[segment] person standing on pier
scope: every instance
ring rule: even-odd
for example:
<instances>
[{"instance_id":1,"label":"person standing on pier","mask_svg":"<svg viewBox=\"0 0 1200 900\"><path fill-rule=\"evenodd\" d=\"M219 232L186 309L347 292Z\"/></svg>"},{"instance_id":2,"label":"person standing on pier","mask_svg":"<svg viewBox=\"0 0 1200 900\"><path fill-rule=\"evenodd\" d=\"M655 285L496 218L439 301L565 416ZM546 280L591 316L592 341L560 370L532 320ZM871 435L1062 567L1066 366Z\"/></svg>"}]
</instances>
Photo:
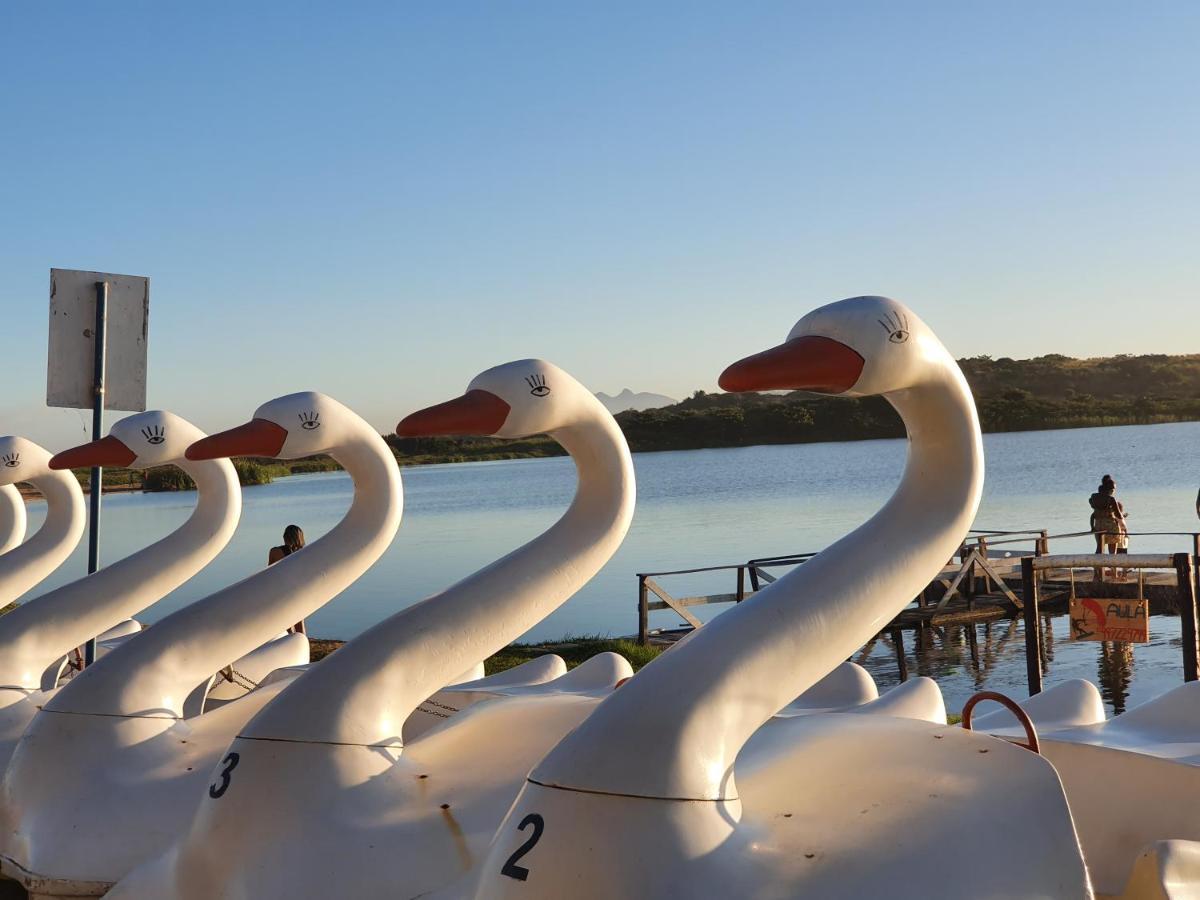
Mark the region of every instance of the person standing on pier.
<instances>
[{"instance_id":1,"label":"person standing on pier","mask_svg":"<svg viewBox=\"0 0 1200 900\"><path fill-rule=\"evenodd\" d=\"M1091 529L1096 537L1096 553L1128 553L1128 536L1124 506L1115 497L1116 484L1111 475L1105 474L1097 491L1090 496L1089 501L1093 511L1091 517ZM1101 580L1104 576L1104 571L1100 568L1097 572ZM1112 570L1113 577L1117 577L1117 569Z\"/></svg>"}]
</instances>

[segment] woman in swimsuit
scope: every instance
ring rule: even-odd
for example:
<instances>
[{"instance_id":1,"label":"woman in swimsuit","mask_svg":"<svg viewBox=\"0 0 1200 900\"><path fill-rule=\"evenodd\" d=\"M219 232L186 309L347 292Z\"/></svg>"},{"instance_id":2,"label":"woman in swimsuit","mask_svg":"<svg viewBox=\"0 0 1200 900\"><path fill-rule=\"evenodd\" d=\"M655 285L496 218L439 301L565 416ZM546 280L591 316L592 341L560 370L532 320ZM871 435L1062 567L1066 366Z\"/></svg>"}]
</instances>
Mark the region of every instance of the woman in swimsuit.
<instances>
[{"instance_id":1,"label":"woman in swimsuit","mask_svg":"<svg viewBox=\"0 0 1200 900\"><path fill-rule=\"evenodd\" d=\"M305 543L304 533L300 527L294 524L289 524L283 532L283 545L270 548L268 556L268 566L272 565L304 547ZM289 628L290 632L305 634L305 624L302 620Z\"/></svg>"}]
</instances>

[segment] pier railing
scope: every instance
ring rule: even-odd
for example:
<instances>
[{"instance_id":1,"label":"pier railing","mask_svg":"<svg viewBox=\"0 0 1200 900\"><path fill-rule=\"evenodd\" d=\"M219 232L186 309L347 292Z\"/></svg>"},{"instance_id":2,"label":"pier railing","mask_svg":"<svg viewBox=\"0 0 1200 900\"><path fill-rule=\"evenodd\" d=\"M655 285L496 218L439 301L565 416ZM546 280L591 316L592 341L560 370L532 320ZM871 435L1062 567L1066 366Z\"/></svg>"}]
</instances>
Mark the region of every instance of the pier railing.
<instances>
[{"instance_id":1,"label":"pier railing","mask_svg":"<svg viewBox=\"0 0 1200 900\"><path fill-rule=\"evenodd\" d=\"M1010 532L1006 531L972 531L961 552L968 551L972 543L982 556L990 558L1000 556L1021 558L1029 556L1042 557L1051 554L1051 542L1095 536L1095 532L1083 531L1049 534L1044 529L1037 531ZM1192 577L1196 590L1200 593L1200 532L1166 531L1132 531L1125 534L1130 538L1145 537L1180 537L1189 539L1192 559ZM1038 566L1035 570L1038 581L1042 580L1048 567ZM1032 550L1025 550L1013 545L1033 544ZM1096 568L1098 580L1103 580L1103 568Z\"/></svg>"},{"instance_id":2,"label":"pier railing","mask_svg":"<svg viewBox=\"0 0 1200 900\"><path fill-rule=\"evenodd\" d=\"M773 568L792 567L813 557L815 552L753 559L743 563L637 574L638 584L638 642L644 646L650 641L649 612L657 610L671 609L693 628L699 628L703 623L688 611L689 607L716 604L738 603L755 593L762 584L775 581L777 576L768 571ZM674 597L656 580L668 576L692 575L713 572L731 572L735 574L734 591L727 593ZM658 599L650 600L651 593Z\"/></svg>"},{"instance_id":3,"label":"pier railing","mask_svg":"<svg viewBox=\"0 0 1200 900\"><path fill-rule=\"evenodd\" d=\"M964 548L976 546L986 553L1004 547L1003 555L1015 557L1050 555L1051 541L1095 536L1093 531L1079 531L1051 534L1045 529L1016 531L982 530L973 529L964 543ZM1125 533L1130 537L1188 537L1191 542L1193 556L1200 557L1200 532L1144 531L1132 531ZM1016 545L1030 544L1030 549L1023 549Z\"/></svg>"},{"instance_id":4,"label":"pier railing","mask_svg":"<svg viewBox=\"0 0 1200 900\"><path fill-rule=\"evenodd\" d=\"M936 606L938 610L944 609L957 597L973 610L977 596L993 594L1017 611L1024 610L1023 596L1029 590L1023 587L1019 596L1015 591L1024 559L1040 560L1033 570L1035 582L1042 582L1056 565L1045 565L1040 561L1050 556L1052 543L1093 536L1093 532L1083 531L1050 534L1047 529L996 529L978 528L971 530L957 553L958 561L951 560L943 571L915 600L918 607ZM698 629L703 623L689 608L705 605L739 603L776 579L772 569L791 568L813 557L816 553L800 553L781 556L755 558L742 563L657 572L638 573L638 642L647 645L650 636L649 615L651 611L672 610L689 626ZM659 582L660 578L718 572L734 573L731 592L675 597ZM1191 545L1191 563L1189 570L1194 593L1200 594L1200 532L1129 532L1129 537L1188 537ZM1130 555L1121 555L1121 567L1125 568ZM1097 566L1098 575L1102 577L1103 569Z\"/></svg>"}]
</instances>

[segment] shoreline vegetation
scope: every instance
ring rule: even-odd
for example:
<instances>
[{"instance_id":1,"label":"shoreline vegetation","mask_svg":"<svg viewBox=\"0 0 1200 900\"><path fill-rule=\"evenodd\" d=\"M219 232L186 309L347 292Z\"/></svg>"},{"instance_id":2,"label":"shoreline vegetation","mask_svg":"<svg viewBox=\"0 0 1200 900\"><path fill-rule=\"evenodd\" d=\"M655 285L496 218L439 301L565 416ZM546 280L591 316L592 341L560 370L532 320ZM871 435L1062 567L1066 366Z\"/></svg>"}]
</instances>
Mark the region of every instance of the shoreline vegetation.
<instances>
[{"instance_id":1,"label":"shoreline vegetation","mask_svg":"<svg viewBox=\"0 0 1200 900\"><path fill-rule=\"evenodd\" d=\"M493 675L548 653L556 654L563 658L569 670L601 652L614 652L626 658L636 672L659 655L665 648L653 646L644 647L638 644L634 638L608 637L596 635L567 635L557 640L533 643L518 643L510 645L485 660L486 675ZM345 640L310 638L310 661L318 662L345 644ZM0 617L20 604L13 602L0 607Z\"/></svg>"},{"instance_id":2,"label":"shoreline vegetation","mask_svg":"<svg viewBox=\"0 0 1200 900\"><path fill-rule=\"evenodd\" d=\"M1081 360L1053 354L1026 360L980 356L958 361L974 394L984 433L1200 421L1200 355L1126 355ZM625 411L615 416L634 452L721 448L759 445L899 438L905 434L900 418L883 398L834 399L803 392L756 394L697 393L673 405L642 411ZM384 435L400 466L554 457L565 453L557 443L544 436L512 441L489 438L402 438ZM268 459L234 459L242 485L268 484L276 477L340 469L330 457L320 456L291 461ZM189 477L173 466L140 471L107 468L104 472L105 491L137 490L162 491L195 489ZM82 484L87 488L88 470L76 470Z\"/></svg>"},{"instance_id":3,"label":"shoreline vegetation","mask_svg":"<svg viewBox=\"0 0 1200 900\"><path fill-rule=\"evenodd\" d=\"M556 654L563 658L569 670L601 652L612 652L622 656L629 661L635 672L658 656L665 648L653 646L642 647L632 638L606 637L595 635L567 635L557 640L532 643L518 643L510 645L485 660L485 671L487 675L492 675L546 654ZM311 660L316 663L342 646L346 641L312 638L311 643Z\"/></svg>"}]
</instances>

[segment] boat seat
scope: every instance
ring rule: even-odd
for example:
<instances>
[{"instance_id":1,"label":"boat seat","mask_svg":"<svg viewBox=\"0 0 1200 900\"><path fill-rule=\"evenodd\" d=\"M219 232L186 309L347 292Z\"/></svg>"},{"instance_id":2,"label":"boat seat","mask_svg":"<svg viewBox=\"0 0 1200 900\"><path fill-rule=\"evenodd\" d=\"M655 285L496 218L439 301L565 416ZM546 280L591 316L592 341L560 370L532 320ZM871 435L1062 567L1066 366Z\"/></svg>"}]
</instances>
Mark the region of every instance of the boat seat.
<instances>
[{"instance_id":1,"label":"boat seat","mask_svg":"<svg viewBox=\"0 0 1200 900\"><path fill-rule=\"evenodd\" d=\"M1142 850L1134 864L1130 878L1120 896L1121 900L1197 900L1200 896L1200 842L1181 840L1166 840L1153 843Z\"/></svg>"},{"instance_id":2,"label":"boat seat","mask_svg":"<svg viewBox=\"0 0 1200 900\"><path fill-rule=\"evenodd\" d=\"M1101 695L1093 683L1084 679L1072 679L1019 702L1019 706L1028 714L1040 736L1068 729L1104 722L1106 715ZM998 737L1024 739L1025 731L1014 715L1002 706L990 705L980 707L989 711L984 714L974 716L973 730L986 732Z\"/></svg>"},{"instance_id":3,"label":"boat seat","mask_svg":"<svg viewBox=\"0 0 1200 900\"><path fill-rule=\"evenodd\" d=\"M1200 682L1188 682L1107 721L1055 733L1054 741L1085 744L1143 754L1190 766L1200 766Z\"/></svg>"},{"instance_id":4,"label":"boat seat","mask_svg":"<svg viewBox=\"0 0 1200 900\"><path fill-rule=\"evenodd\" d=\"M875 700L879 697L878 689L871 675L861 666L852 662L843 662L776 714L784 717L809 714L856 706Z\"/></svg>"},{"instance_id":5,"label":"boat seat","mask_svg":"<svg viewBox=\"0 0 1200 900\"><path fill-rule=\"evenodd\" d=\"M881 715L922 720L943 725L947 722L946 710L942 693L936 682L931 678L920 676L908 680L887 691L877 699L846 710L848 714Z\"/></svg>"},{"instance_id":6,"label":"boat seat","mask_svg":"<svg viewBox=\"0 0 1200 900\"><path fill-rule=\"evenodd\" d=\"M591 657L573 669L552 680L539 684L516 686L505 691L506 694L521 695L556 693L590 693L611 689L619 682L633 676L633 668L623 656L612 652L601 652Z\"/></svg>"},{"instance_id":7,"label":"boat seat","mask_svg":"<svg viewBox=\"0 0 1200 900\"><path fill-rule=\"evenodd\" d=\"M556 654L544 654L512 668L472 681L459 684L453 686L455 691L491 691L507 687L539 684L563 676L567 671L565 661Z\"/></svg>"},{"instance_id":8,"label":"boat seat","mask_svg":"<svg viewBox=\"0 0 1200 900\"><path fill-rule=\"evenodd\" d=\"M946 714L944 702L939 686L931 679L923 676L913 678L868 701L839 707L819 708L808 708L789 706L772 718L771 723L822 714L837 713L879 715L925 720L937 724L946 724Z\"/></svg>"}]
</instances>

